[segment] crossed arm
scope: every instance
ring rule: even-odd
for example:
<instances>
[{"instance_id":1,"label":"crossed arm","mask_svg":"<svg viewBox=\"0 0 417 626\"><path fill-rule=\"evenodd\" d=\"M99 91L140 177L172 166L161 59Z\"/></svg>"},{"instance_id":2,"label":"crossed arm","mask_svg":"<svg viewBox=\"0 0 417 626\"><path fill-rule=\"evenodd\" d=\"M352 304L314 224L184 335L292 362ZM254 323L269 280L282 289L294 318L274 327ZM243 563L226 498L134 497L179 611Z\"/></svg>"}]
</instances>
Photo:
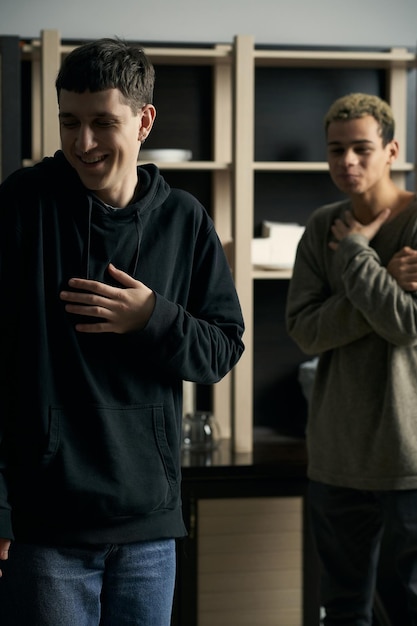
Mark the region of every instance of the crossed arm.
<instances>
[{"instance_id":1,"label":"crossed arm","mask_svg":"<svg viewBox=\"0 0 417 626\"><path fill-rule=\"evenodd\" d=\"M387 271L397 282L400 287L405 291L417 291L417 251L407 246L400 250L392 257L387 266ZM331 228L334 240L328 244L333 250L337 249L338 243L340 241L351 233L357 233L361 234L371 241L390 214L390 209L380 212L373 221L368 224L364 225L359 222L355 219L350 211L345 212L344 220L338 218L334 223Z\"/></svg>"}]
</instances>

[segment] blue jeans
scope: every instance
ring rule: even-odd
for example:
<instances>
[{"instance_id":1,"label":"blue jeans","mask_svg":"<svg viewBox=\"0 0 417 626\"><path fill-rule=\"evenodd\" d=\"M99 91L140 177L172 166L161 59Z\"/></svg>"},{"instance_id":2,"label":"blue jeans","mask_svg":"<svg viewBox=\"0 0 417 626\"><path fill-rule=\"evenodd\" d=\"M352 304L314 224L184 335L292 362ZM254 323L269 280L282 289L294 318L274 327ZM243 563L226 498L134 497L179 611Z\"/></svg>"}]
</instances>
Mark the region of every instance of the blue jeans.
<instances>
[{"instance_id":1,"label":"blue jeans","mask_svg":"<svg viewBox=\"0 0 417 626\"><path fill-rule=\"evenodd\" d=\"M412 625L417 626L417 490L375 491L365 491L336 487L312 481L309 485L309 509L312 527L322 567L321 584L321 600L327 614L323 623L327 626L370 626L372 622L372 611L381 541L384 531L393 547L395 573L406 591L409 617Z\"/></svg>"},{"instance_id":2,"label":"blue jeans","mask_svg":"<svg viewBox=\"0 0 417 626\"><path fill-rule=\"evenodd\" d=\"M52 547L13 543L10 550L9 561L2 562L3 576L0 580L0 626L170 626L175 577L175 539L116 545L65 547Z\"/></svg>"}]
</instances>

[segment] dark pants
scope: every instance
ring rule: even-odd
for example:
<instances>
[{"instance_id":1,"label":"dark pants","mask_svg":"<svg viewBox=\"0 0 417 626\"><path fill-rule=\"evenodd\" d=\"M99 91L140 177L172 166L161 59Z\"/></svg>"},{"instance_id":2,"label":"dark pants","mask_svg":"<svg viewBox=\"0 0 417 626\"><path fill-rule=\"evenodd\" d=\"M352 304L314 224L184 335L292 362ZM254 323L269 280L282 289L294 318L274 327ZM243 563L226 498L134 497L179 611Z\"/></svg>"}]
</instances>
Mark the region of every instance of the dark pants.
<instances>
[{"instance_id":1,"label":"dark pants","mask_svg":"<svg viewBox=\"0 0 417 626\"><path fill-rule=\"evenodd\" d=\"M372 626L372 610L381 541L383 533L387 534L395 556L395 571L406 591L410 621L413 626L417 626L417 490L379 491L374 492L336 487L312 481L309 485L309 510L312 528L322 566L321 585L321 603L327 613L323 623L327 626Z\"/></svg>"}]
</instances>

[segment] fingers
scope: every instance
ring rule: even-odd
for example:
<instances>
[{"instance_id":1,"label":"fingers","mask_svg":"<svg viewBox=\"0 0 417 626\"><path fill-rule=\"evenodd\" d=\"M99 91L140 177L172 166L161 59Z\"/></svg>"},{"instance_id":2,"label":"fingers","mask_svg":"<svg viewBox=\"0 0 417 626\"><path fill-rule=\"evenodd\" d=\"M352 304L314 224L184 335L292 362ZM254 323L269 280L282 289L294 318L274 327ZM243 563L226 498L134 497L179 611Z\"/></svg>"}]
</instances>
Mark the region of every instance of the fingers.
<instances>
[{"instance_id":1,"label":"fingers","mask_svg":"<svg viewBox=\"0 0 417 626\"><path fill-rule=\"evenodd\" d=\"M109 273L121 286L114 287L97 281L78 278L71 278L68 285L75 290L62 290L59 297L65 302L65 309L68 313L95 318L102 318L98 323L90 322L86 323L82 320L76 324L75 329L80 332L93 333L111 332L116 333L124 333L141 329L145 326L153 311L155 304L155 293L143 283L133 278L124 272L116 268L113 264L109 264L108 269Z\"/></svg>"},{"instance_id":2,"label":"fingers","mask_svg":"<svg viewBox=\"0 0 417 626\"><path fill-rule=\"evenodd\" d=\"M119 282L119 283L125 287L136 287L139 281L138 281L125 272L116 268L111 262L108 267L109 274Z\"/></svg>"},{"instance_id":3,"label":"fingers","mask_svg":"<svg viewBox=\"0 0 417 626\"><path fill-rule=\"evenodd\" d=\"M114 292L115 288L102 282L93 280L78 278L71 278L68 282L69 287L82 291L80 292L70 292L73 296L77 296L77 297L85 295L85 292L92 293L106 297L111 297L113 292ZM63 291L66 295L68 292Z\"/></svg>"},{"instance_id":4,"label":"fingers","mask_svg":"<svg viewBox=\"0 0 417 626\"><path fill-rule=\"evenodd\" d=\"M0 538L0 559L5 560L7 560L8 556L9 549L11 545L11 541L10 539Z\"/></svg>"},{"instance_id":5,"label":"fingers","mask_svg":"<svg viewBox=\"0 0 417 626\"><path fill-rule=\"evenodd\" d=\"M403 258L407 257L411 262L415 261L416 256L417 258L417 250L413 249L409 246L405 246L397 252L394 256L395 257L399 258Z\"/></svg>"},{"instance_id":6,"label":"fingers","mask_svg":"<svg viewBox=\"0 0 417 626\"><path fill-rule=\"evenodd\" d=\"M347 210L344 214L344 220L346 225L350 227L355 224L357 223L351 211Z\"/></svg>"},{"instance_id":7,"label":"fingers","mask_svg":"<svg viewBox=\"0 0 417 626\"><path fill-rule=\"evenodd\" d=\"M402 269L406 269L413 272L417 273L417 251L409 247L405 247L400 250L394 254L389 263L388 266L393 265Z\"/></svg>"},{"instance_id":8,"label":"fingers","mask_svg":"<svg viewBox=\"0 0 417 626\"><path fill-rule=\"evenodd\" d=\"M339 218L337 218L331 227L331 232L334 237L337 241L339 241L350 232L348 227L346 223L342 220Z\"/></svg>"},{"instance_id":9,"label":"fingers","mask_svg":"<svg viewBox=\"0 0 417 626\"><path fill-rule=\"evenodd\" d=\"M0 539L0 560L4 561L8 560L9 554L9 549L12 541L4 539ZM0 578L2 575L2 571L0 568Z\"/></svg>"},{"instance_id":10,"label":"fingers","mask_svg":"<svg viewBox=\"0 0 417 626\"><path fill-rule=\"evenodd\" d=\"M374 221L380 225L381 225L387 220L391 213L391 211L388 207L387 209L385 209L379 213L378 214Z\"/></svg>"},{"instance_id":11,"label":"fingers","mask_svg":"<svg viewBox=\"0 0 417 626\"><path fill-rule=\"evenodd\" d=\"M391 212L390 209L385 209L379 213L371 222L364 224L360 222L356 219L351 211L345 211L343 215L343 219L337 217L331 227L331 233L336 241L329 244L331 249L337 249L337 243L351 234L356 233L363 235L370 242L388 218Z\"/></svg>"},{"instance_id":12,"label":"fingers","mask_svg":"<svg viewBox=\"0 0 417 626\"><path fill-rule=\"evenodd\" d=\"M0 560L7 560L9 554L8 549L5 549L0 552Z\"/></svg>"},{"instance_id":13,"label":"fingers","mask_svg":"<svg viewBox=\"0 0 417 626\"><path fill-rule=\"evenodd\" d=\"M93 323L85 324L76 324L75 328L78 332L90 334L100 334L104 333L117 332L112 325L108 322L103 322L95 324Z\"/></svg>"},{"instance_id":14,"label":"fingers","mask_svg":"<svg viewBox=\"0 0 417 626\"><path fill-rule=\"evenodd\" d=\"M120 289L98 281L73 277L68 282L69 286L80 291L68 291L64 290L59 294L62 300L73 302L95 304L91 299L91 294L95 294L102 297L112 299L119 299ZM116 279L124 288L136 288L142 284L126 273L116 268L113 264L109 264L108 270L112 277Z\"/></svg>"},{"instance_id":15,"label":"fingers","mask_svg":"<svg viewBox=\"0 0 417 626\"><path fill-rule=\"evenodd\" d=\"M393 255L387 266L387 271L397 282L402 289L406 291L417 291L417 251L407 246L406 246Z\"/></svg>"}]
</instances>

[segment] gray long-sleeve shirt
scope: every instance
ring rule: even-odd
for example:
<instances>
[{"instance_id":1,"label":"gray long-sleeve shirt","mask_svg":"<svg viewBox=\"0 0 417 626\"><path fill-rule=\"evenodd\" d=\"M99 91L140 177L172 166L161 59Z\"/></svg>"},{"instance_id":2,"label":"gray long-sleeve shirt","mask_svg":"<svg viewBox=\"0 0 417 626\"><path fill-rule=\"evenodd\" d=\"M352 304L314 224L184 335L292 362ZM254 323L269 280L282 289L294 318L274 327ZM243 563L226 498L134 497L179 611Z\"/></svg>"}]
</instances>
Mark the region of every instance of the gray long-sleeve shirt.
<instances>
[{"instance_id":1,"label":"gray long-sleeve shirt","mask_svg":"<svg viewBox=\"0 0 417 626\"><path fill-rule=\"evenodd\" d=\"M288 295L286 316L288 332L305 353L320 356L311 400L307 434L309 464L308 474L311 479L334 485L373 490L417 488L417 292L405 292L387 271L386 266L393 255L405 245L417 248L417 198L408 207L389 222L385 223L370 244L360 234L352 234L341 241L336 252L329 248L330 226L350 205L349 200L322 207L312 214L299 246Z\"/></svg>"}]
</instances>

